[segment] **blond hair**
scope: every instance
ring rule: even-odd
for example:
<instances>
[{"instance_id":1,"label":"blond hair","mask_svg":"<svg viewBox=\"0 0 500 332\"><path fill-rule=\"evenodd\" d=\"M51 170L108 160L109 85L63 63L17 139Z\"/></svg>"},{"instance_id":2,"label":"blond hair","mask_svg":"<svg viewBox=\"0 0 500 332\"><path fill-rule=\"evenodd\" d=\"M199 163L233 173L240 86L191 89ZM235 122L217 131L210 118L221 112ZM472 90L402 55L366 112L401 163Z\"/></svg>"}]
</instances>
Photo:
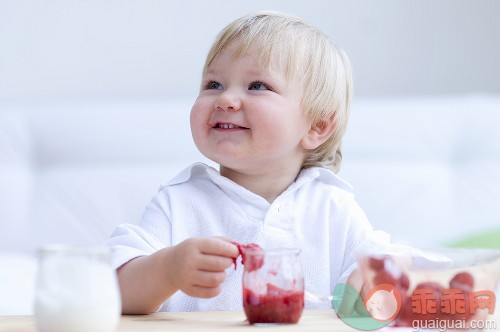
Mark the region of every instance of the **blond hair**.
<instances>
[{"instance_id":1,"label":"blond hair","mask_svg":"<svg viewBox=\"0 0 500 332\"><path fill-rule=\"evenodd\" d=\"M250 48L256 49L260 56L259 60L262 65L276 65L283 70L288 81L303 91L303 98L301 104L302 110L316 123L322 119L333 117L335 122L335 130L329 139L317 148L308 152L302 164L302 168L317 166L328 168L335 172L340 170L342 157L341 148L341 141L346 129L347 125L352 95L352 76L348 58L342 50L332 45L324 34L298 17L286 14L273 12L261 12L242 17L227 25L218 35L210 50L205 63L203 74L209 69L217 56L233 41L238 40L237 48L233 57L243 56Z\"/></svg>"}]
</instances>

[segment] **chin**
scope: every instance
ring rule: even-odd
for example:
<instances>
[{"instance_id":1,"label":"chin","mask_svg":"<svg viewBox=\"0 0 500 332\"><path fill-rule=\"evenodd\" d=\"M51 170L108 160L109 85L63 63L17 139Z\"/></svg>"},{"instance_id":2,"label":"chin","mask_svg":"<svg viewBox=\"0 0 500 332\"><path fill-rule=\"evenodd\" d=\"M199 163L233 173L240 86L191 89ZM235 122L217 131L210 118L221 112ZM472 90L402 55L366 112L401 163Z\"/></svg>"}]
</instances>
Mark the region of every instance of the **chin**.
<instances>
[{"instance_id":1,"label":"chin","mask_svg":"<svg viewBox=\"0 0 500 332\"><path fill-rule=\"evenodd\" d=\"M229 160L225 159L227 160L212 160L215 161L222 168L228 169L236 172L249 174L250 173L251 165L247 162L249 161L241 161Z\"/></svg>"},{"instance_id":2,"label":"chin","mask_svg":"<svg viewBox=\"0 0 500 332\"><path fill-rule=\"evenodd\" d=\"M223 152L211 153L207 153L201 152L205 157L222 166L227 168L236 169L243 168L249 164L249 159L247 156L243 156L239 153L231 153L231 151L227 151Z\"/></svg>"}]
</instances>

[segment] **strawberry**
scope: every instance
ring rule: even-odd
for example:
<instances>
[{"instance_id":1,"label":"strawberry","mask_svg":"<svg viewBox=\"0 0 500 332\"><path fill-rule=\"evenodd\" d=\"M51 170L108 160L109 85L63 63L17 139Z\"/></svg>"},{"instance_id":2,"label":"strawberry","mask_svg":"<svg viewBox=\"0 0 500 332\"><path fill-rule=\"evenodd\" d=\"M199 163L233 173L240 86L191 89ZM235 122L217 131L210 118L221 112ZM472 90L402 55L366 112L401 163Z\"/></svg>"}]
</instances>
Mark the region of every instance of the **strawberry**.
<instances>
[{"instance_id":1,"label":"strawberry","mask_svg":"<svg viewBox=\"0 0 500 332\"><path fill-rule=\"evenodd\" d=\"M459 273L458 273L450 280L449 285L451 289L455 288L457 289L461 289L465 292L469 292L473 290L474 284L474 280L472 275L468 272L461 272Z\"/></svg>"},{"instance_id":2,"label":"strawberry","mask_svg":"<svg viewBox=\"0 0 500 332\"><path fill-rule=\"evenodd\" d=\"M369 257L368 264L369 268L375 271L378 271L384 268L385 258L385 257L380 258L374 257Z\"/></svg>"},{"instance_id":3,"label":"strawberry","mask_svg":"<svg viewBox=\"0 0 500 332\"><path fill-rule=\"evenodd\" d=\"M382 284L388 284L394 286L398 285L397 284L397 280L395 277L385 270L380 270L375 276L373 280L375 286Z\"/></svg>"},{"instance_id":4,"label":"strawberry","mask_svg":"<svg viewBox=\"0 0 500 332\"><path fill-rule=\"evenodd\" d=\"M411 299L406 293L400 293L401 299L401 305L400 310L397 317L395 321L395 326L400 327L411 327L413 319L417 319L415 314L412 312L412 308Z\"/></svg>"},{"instance_id":5,"label":"strawberry","mask_svg":"<svg viewBox=\"0 0 500 332\"><path fill-rule=\"evenodd\" d=\"M453 315L453 319L467 321L471 319L473 315L473 314L470 313L469 305L470 306L469 296L469 292L465 291L463 291L464 298L463 307L455 309L458 311Z\"/></svg>"},{"instance_id":6,"label":"strawberry","mask_svg":"<svg viewBox=\"0 0 500 332\"><path fill-rule=\"evenodd\" d=\"M407 274L401 270L394 260L390 257L377 258L375 257L370 257L369 265L372 270L376 272L375 276L373 280L374 285L389 284L398 288L402 292L406 292L409 288L409 278Z\"/></svg>"},{"instance_id":7,"label":"strawberry","mask_svg":"<svg viewBox=\"0 0 500 332\"><path fill-rule=\"evenodd\" d=\"M464 308L462 309L463 313L458 313L453 317L456 319L462 319L468 321L472 316L469 310L469 293L472 292L474 285L474 278L470 273L466 272L459 272L449 281L450 289L461 289L463 293L464 297Z\"/></svg>"},{"instance_id":8,"label":"strawberry","mask_svg":"<svg viewBox=\"0 0 500 332\"><path fill-rule=\"evenodd\" d=\"M443 288L441 285L435 282L423 282L418 284L413 292L413 296L416 296L415 291L418 290L426 290L426 294L424 297L428 296L429 294L433 295L433 299L428 299L424 301L424 305L427 305L426 301L432 301L430 307L426 307L426 311L425 315L423 312L419 313L414 313L414 319L422 320L424 321L429 320L440 319L444 318L441 312L441 296ZM432 310L433 312L428 312Z\"/></svg>"},{"instance_id":9,"label":"strawberry","mask_svg":"<svg viewBox=\"0 0 500 332\"><path fill-rule=\"evenodd\" d=\"M244 266L246 262L246 268L249 272L260 269L264 263L264 256L263 249L258 244L252 243L244 245L234 241L232 243L238 247L239 254L242 256L242 263ZM248 256L252 258L247 260L247 253L251 251L253 253ZM236 259L238 258L233 258L233 263L236 270Z\"/></svg>"},{"instance_id":10,"label":"strawberry","mask_svg":"<svg viewBox=\"0 0 500 332\"><path fill-rule=\"evenodd\" d=\"M409 278L407 274L403 272L400 277L398 281L398 288L400 291L400 293L407 292L409 288Z\"/></svg>"}]
</instances>

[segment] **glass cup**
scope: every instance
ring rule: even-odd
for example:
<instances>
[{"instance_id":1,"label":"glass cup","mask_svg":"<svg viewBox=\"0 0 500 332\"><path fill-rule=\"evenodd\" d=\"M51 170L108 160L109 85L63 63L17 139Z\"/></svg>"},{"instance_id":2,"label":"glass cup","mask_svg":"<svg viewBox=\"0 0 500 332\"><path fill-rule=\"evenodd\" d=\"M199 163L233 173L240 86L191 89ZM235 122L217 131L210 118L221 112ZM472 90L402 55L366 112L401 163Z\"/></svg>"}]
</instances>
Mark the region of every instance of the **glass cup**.
<instances>
[{"instance_id":1,"label":"glass cup","mask_svg":"<svg viewBox=\"0 0 500 332\"><path fill-rule=\"evenodd\" d=\"M85 332L110 332L115 330L119 321L121 313L121 301L116 274L111 266L109 249L105 247L53 245L41 248L38 252L38 268L35 292L35 318L38 331L45 332Z\"/></svg>"},{"instance_id":2,"label":"glass cup","mask_svg":"<svg viewBox=\"0 0 500 332\"><path fill-rule=\"evenodd\" d=\"M304 278L298 249L271 249L273 250L258 251L249 250L245 252L246 257L244 274L243 275L243 305L246 316L250 324L293 324L298 322L301 316L304 306Z\"/></svg>"}]
</instances>

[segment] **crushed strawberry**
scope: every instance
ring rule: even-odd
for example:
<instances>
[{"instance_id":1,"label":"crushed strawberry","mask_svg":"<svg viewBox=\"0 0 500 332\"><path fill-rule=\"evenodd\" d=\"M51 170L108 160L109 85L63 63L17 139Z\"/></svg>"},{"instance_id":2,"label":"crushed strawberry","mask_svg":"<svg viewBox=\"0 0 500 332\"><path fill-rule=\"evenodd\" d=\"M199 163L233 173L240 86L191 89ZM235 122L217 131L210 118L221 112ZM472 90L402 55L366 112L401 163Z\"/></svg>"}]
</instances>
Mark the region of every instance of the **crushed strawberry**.
<instances>
[{"instance_id":1,"label":"crushed strawberry","mask_svg":"<svg viewBox=\"0 0 500 332\"><path fill-rule=\"evenodd\" d=\"M264 256L263 249L259 245L254 243L246 244L241 244L237 242L233 241L232 243L238 247L238 251L242 258L241 262L244 266L246 263L246 268L249 272L260 269L264 263ZM251 259L247 259L247 252L252 251ZM237 257L233 258L233 262L235 269L237 268L236 261Z\"/></svg>"}]
</instances>

